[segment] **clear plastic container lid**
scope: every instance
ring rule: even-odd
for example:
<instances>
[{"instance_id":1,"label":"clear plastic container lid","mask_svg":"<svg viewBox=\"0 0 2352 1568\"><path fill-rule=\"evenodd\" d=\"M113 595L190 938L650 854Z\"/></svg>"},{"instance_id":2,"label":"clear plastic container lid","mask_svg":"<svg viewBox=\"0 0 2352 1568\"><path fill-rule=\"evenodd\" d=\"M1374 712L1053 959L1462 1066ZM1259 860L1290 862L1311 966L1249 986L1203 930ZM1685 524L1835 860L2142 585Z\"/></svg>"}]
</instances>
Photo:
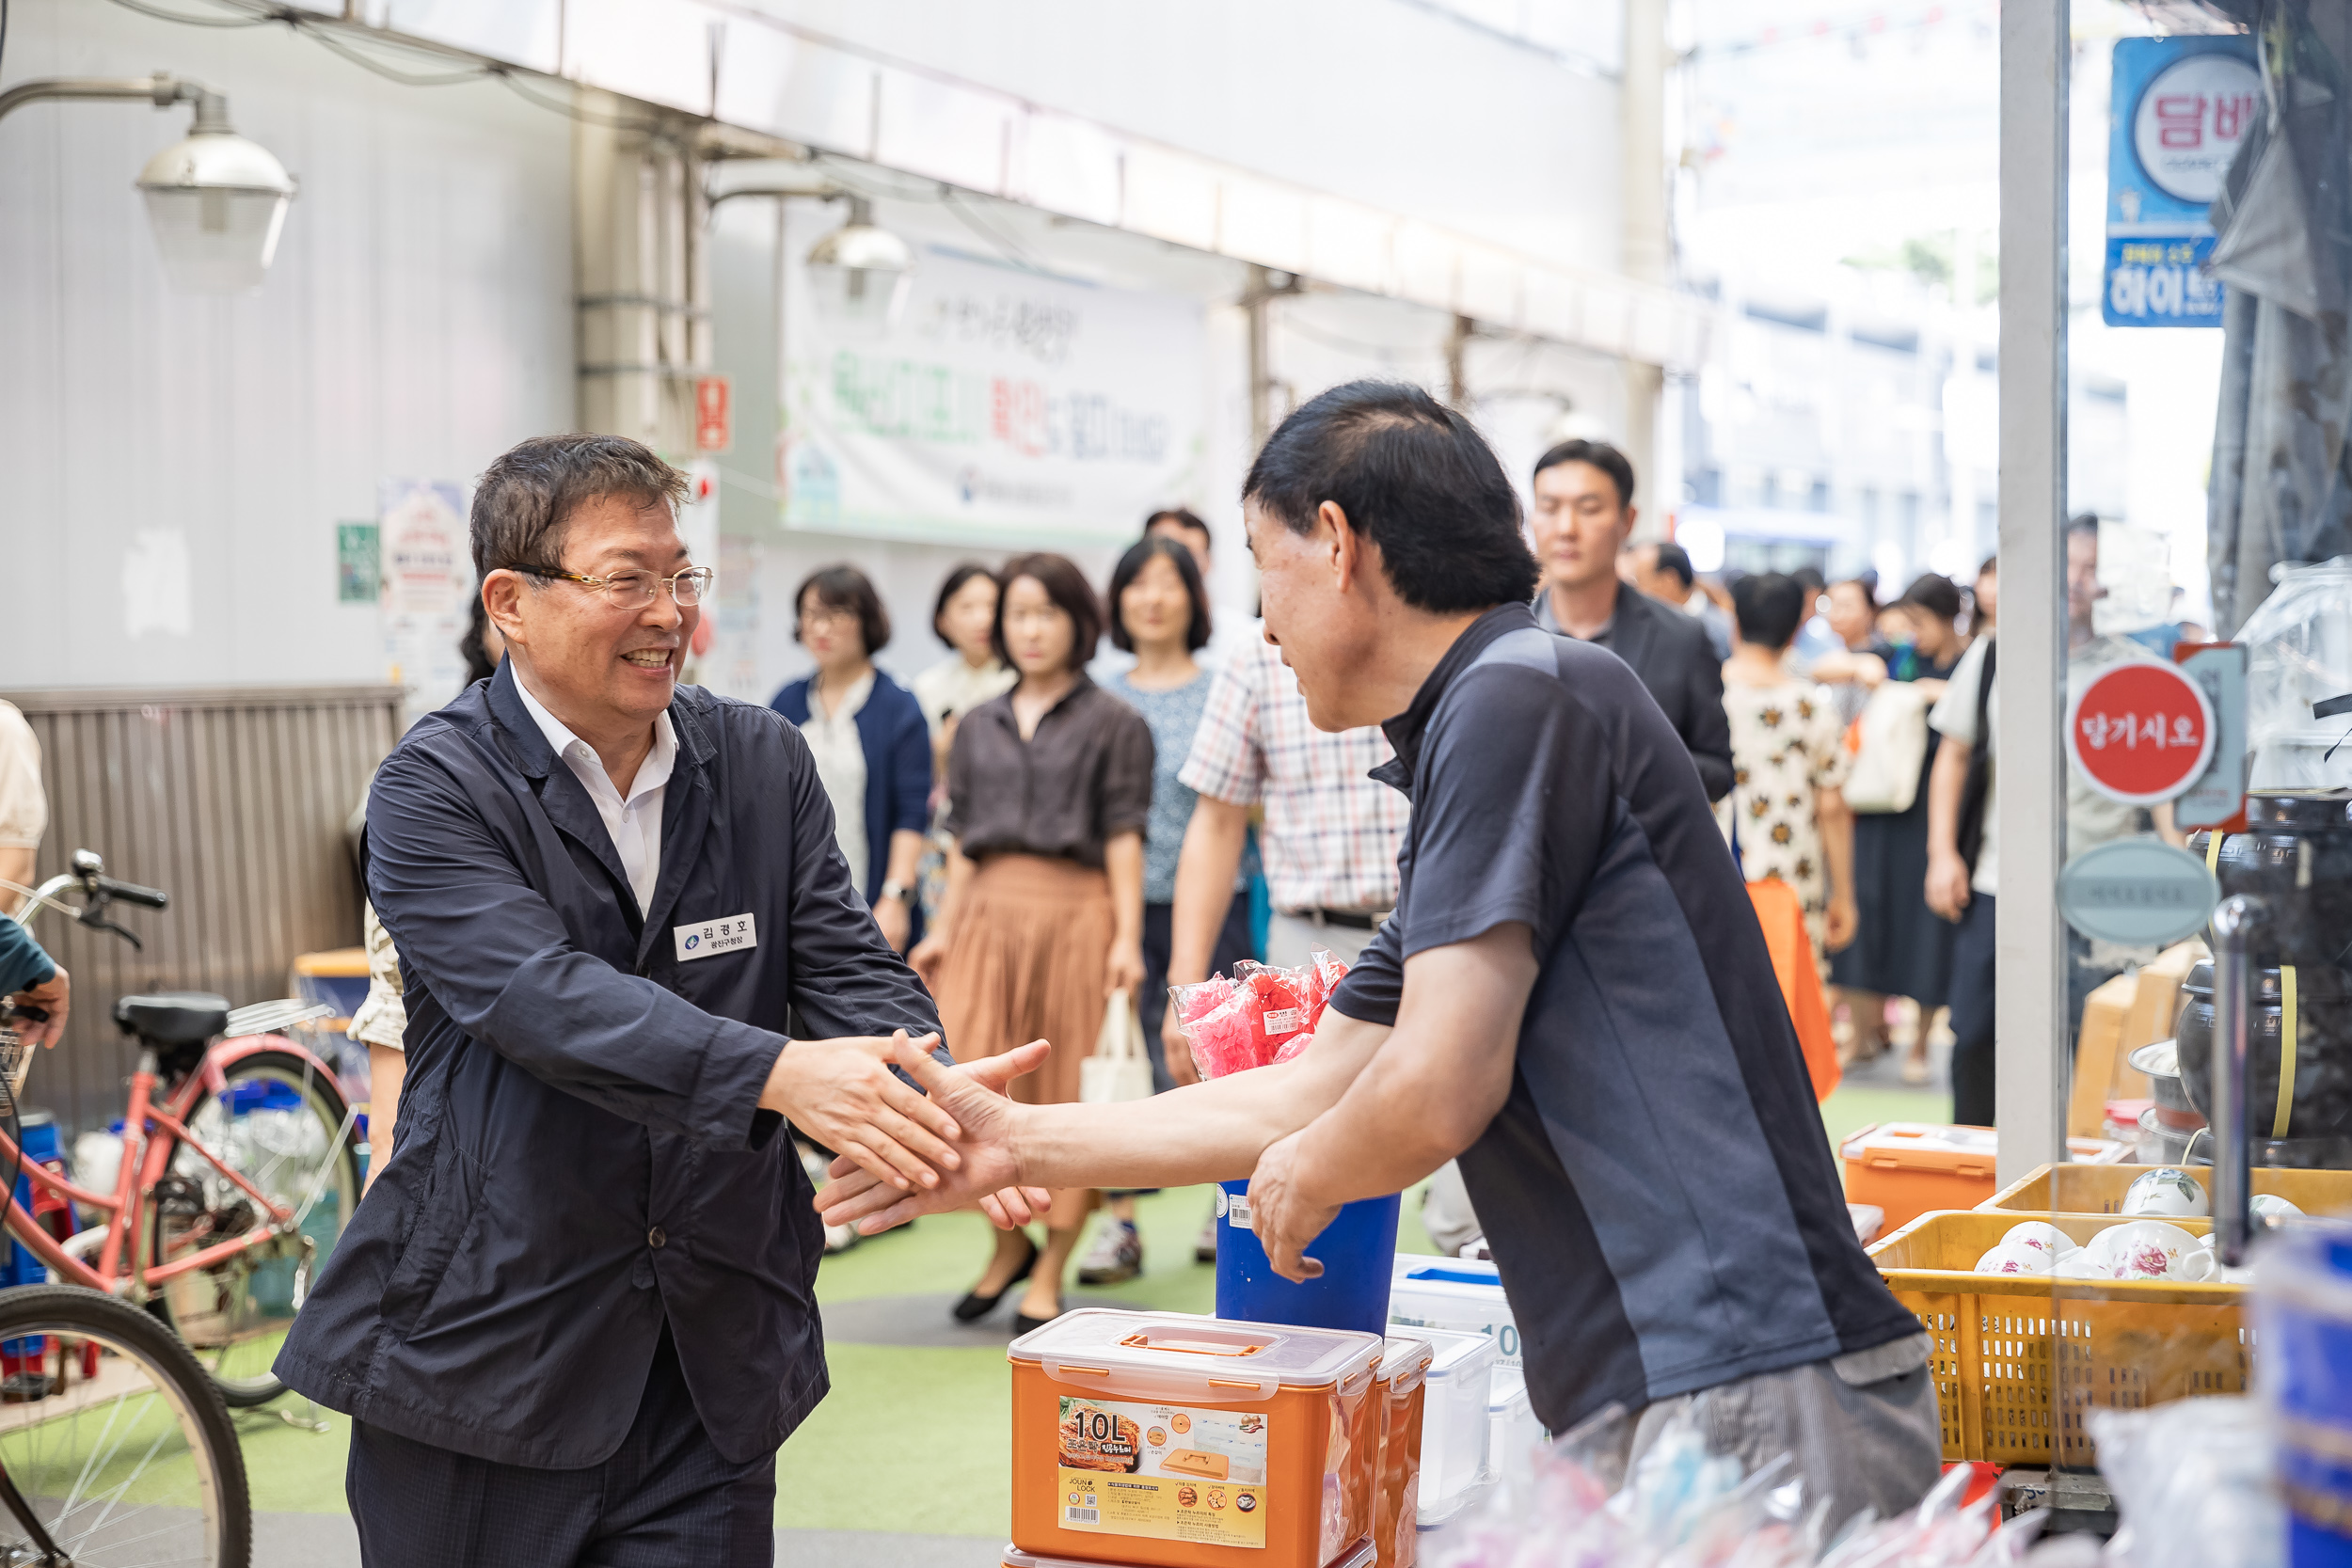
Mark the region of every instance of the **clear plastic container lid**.
<instances>
[{"instance_id":1,"label":"clear plastic container lid","mask_svg":"<svg viewBox=\"0 0 2352 1568\"><path fill-rule=\"evenodd\" d=\"M1431 1255L1398 1254L1392 1269L1392 1286L1410 1284L1414 1289L1457 1287L1480 1291L1499 1291L1502 1289L1498 1266L1490 1260L1469 1259Z\"/></svg>"},{"instance_id":2,"label":"clear plastic container lid","mask_svg":"<svg viewBox=\"0 0 2352 1568\"><path fill-rule=\"evenodd\" d=\"M1469 1377L1483 1380L1490 1373L1499 1351L1498 1341L1490 1336L1418 1327L1413 1334L1429 1344L1434 1356L1424 1377L1433 1384Z\"/></svg>"},{"instance_id":3,"label":"clear plastic container lid","mask_svg":"<svg viewBox=\"0 0 2352 1568\"><path fill-rule=\"evenodd\" d=\"M1497 1367L1492 1373L1487 1407L1492 1415L1502 1415L1516 1407L1526 1407L1530 1402L1522 1369Z\"/></svg>"},{"instance_id":4,"label":"clear plastic container lid","mask_svg":"<svg viewBox=\"0 0 2352 1568\"><path fill-rule=\"evenodd\" d=\"M1384 1345L1381 1337L1364 1333L1255 1323L1185 1314L1089 1308L1071 1311L1012 1342L1008 1355L1014 1360L1035 1360L1052 1379L1152 1398L1268 1400L1283 1387L1320 1387L1339 1385L1369 1370Z\"/></svg>"},{"instance_id":5,"label":"clear plastic container lid","mask_svg":"<svg viewBox=\"0 0 2352 1568\"><path fill-rule=\"evenodd\" d=\"M1426 1335L1391 1336L1384 1340L1380 1362L1375 1375L1394 1391L1408 1391L1419 1383L1435 1361L1435 1349Z\"/></svg>"}]
</instances>

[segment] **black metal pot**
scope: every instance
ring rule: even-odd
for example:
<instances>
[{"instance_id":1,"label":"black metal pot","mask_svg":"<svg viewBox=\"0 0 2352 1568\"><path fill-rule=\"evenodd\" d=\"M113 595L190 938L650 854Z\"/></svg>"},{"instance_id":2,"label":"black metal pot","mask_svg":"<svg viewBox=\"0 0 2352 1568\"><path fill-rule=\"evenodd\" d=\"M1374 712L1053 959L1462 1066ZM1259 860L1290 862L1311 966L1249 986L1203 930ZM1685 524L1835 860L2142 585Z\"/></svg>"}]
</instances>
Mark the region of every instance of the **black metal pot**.
<instances>
[{"instance_id":1,"label":"black metal pot","mask_svg":"<svg viewBox=\"0 0 2352 1568\"><path fill-rule=\"evenodd\" d=\"M2352 789L2331 791L2256 792L2248 796L2249 832L2225 835L2215 866L2223 897L2243 893L2264 898L2270 920L2255 949L2258 962L2328 965L2352 971ZM2190 835L2189 847L2201 858L2210 856L2207 832Z\"/></svg>"},{"instance_id":2,"label":"black metal pot","mask_svg":"<svg viewBox=\"0 0 2352 1568\"><path fill-rule=\"evenodd\" d=\"M2256 969L2248 1072L2247 1122L2251 1137L2301 1140L2352 1138L2352 987L2343 971L2329 965L2296 966L2296 1014L2294 1077L2287 1126L2280 1127L2277 1114L2281 1068L2282 992L2280 968ZM2195 965L2181 986L2183 1000L2176 1021L2175 1044L2179 1081L2198 1113L2209 1116L2214 1032L2213 967L2209 961Z\"/></svg>"},{"instance_id":3,"label":"black metal pot","mask_svg":"<svg viewBox=\"0 0 2352 1568\"><path fill-rule=\"evenodd\" d=\"M2169 1131L2185 1133L2205 1126L2205 1118L2190 1097L2178 1070L2176 1042L2168 1038L2136 1049L2128 1056L2129 1065L2150 1078L2153 1110L2160 1124Z\"/></svg>"}]
</instances>

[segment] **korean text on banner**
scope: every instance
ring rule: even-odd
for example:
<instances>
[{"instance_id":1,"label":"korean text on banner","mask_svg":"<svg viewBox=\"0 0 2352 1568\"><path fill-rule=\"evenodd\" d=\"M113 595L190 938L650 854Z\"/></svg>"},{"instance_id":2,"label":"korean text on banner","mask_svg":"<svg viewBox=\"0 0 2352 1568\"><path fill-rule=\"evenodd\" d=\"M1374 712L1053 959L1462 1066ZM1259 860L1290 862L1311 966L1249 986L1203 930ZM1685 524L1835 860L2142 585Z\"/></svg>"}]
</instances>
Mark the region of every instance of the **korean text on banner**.
<instances>
[{"instance_id":1,"label":"korean text on banner","mask_svg":"<svg viewBox=\"0 0 2352 1568\"><path fill-rule=\"evenodd\" d=\"M1197 498L1205 452L1205 330L1201 305L1191 299L1094 286L931 248L919 256L896 319L880 327L825 313L797 269L787 288L782 521L787 528L980 545L1108 542L1131 539L1151 509Z\"/></svg>"}]
</instances>

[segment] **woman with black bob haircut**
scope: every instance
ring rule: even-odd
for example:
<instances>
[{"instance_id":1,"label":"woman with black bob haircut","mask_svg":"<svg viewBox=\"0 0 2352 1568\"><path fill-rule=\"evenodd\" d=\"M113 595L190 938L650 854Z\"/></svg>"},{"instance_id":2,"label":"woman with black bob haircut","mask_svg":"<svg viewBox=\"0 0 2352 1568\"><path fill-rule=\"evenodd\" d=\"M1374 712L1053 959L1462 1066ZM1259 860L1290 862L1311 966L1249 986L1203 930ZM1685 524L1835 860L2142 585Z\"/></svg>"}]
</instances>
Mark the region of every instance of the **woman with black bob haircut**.
<instances>
[{"instance_id":1,"label":"woman with black bob haircut","mask_svg":"<svg viewBox=\"0 0 2352 1568\"><path fill-rule=\"evenodd\" d=\"M1050 1105L1078 1101L1084 1049L1101 1028L1110 992L1142 989L1143 838L1152 794L1153 743L1146 721L1084 673L1102 632L1102 608L1078 567L1059 555L1027 554L1004 565L992 646L1020 675L1014 689L971 709L959 723L949 757L949 807L942 827L955 842L934 927L909 958L939 1004L945 1037L959 1060L970 1062L1043 1037L1057 1047L1042 1067L1010 1082L1014 1100ZM987 1315L1017 1282L1029 1281L1018 1312L1025 1330L1059 1314L1062 1278L1092 1195L1076 1189L1055 1193L1042 1248L1021 1228L998 1233L993 1255L953 1315L967 1323Z\"/></svg>"},{"instance_id":2,"label":"woman with black bob haircut","mask_svg":"<svg viewBox=\"0 0 2352 1568\"><path fill-rule=\"evenodd\" d=\"M914 888L928 818L932 769L929 733L915 697L874 666L872 657L891 638L890 621L870 580L856 567L842 563L809 575L795 594L796 637L816 662L815 673L780 689L770 705L802 730L834 811L836 842L881 929L893 947L904 951L922 935Z\"/></svg>"}]
</instances>

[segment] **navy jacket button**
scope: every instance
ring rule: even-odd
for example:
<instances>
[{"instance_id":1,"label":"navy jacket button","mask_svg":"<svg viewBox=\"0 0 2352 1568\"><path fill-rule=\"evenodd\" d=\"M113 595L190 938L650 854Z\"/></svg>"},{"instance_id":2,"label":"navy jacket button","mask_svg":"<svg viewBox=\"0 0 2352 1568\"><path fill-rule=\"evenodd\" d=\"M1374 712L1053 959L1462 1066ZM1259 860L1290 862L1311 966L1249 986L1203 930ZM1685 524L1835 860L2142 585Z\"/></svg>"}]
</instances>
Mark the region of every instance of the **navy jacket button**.
<instances>
[{"instance_id":1,"label":"navy jacket button","mask_svg":"<svg viewBox=\"0 0 2352 1568\"><path fill-rule=\"evenodd\" d=\"M656 1226L649 1229L647 1236L647 1244L652 1248L660 1250L666 1243L666 1235L662 1227Z\"/></svg>"}]
</instances>

